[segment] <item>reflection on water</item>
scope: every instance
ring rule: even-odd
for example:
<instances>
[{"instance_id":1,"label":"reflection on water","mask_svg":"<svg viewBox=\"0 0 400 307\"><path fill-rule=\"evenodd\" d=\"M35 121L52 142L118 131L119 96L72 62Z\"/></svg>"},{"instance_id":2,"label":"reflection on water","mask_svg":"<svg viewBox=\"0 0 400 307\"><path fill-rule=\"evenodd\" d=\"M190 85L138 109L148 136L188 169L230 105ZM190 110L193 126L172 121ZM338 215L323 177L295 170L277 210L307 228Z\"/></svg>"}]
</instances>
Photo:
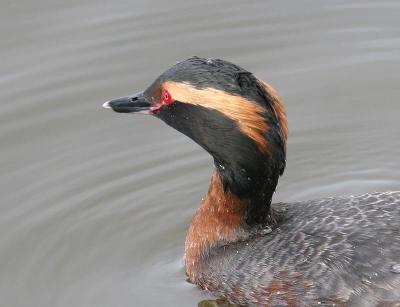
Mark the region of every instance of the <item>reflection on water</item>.
<instances>
[{"instance_id":1,"label":"reflection on water","mask_svg":"<svg viewBox=\"0 0 400 307\"><path fill-rule=\"evenodd\" d=\"M303 200L316 197L398 189L400 181L398 101L400 76L399 2L395 1L284 1L230 1L190 3L182 0L165 2L121 1L100 4L95 1L70 1L63 3L41 0L37 1L3 1L0 16L1 53L0 72L0 151L0 297L4 306L156 306L194 306L207 296L186 281L182 261L185 230L196 207L205 191L212 168L211 159L194 143L154 118L112 114L100 107L105 100L142 90L161 72L176 61L194 55L223 58L235 62L267 80L277 88L285 103L289 118L288 168L279 185L275 201Z\"/></svg>"}]
</instances>

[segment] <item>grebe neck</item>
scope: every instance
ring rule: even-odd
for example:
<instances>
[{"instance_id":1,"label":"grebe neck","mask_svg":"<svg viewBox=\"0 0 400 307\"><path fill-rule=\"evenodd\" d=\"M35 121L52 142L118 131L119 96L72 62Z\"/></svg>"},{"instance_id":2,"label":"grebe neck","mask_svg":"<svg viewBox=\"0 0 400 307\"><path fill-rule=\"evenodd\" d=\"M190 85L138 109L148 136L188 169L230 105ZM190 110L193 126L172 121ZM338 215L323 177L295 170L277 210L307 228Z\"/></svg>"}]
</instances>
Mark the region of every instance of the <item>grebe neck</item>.
<instances>
[{"instance_id":1,"label":"grebe neck","mask_svg":"<svg viewBox=\"0 0 400 307\"><path fill-rule=\"evenodd\" d=\"M263 204L266 209L264 223L250 224L247 222L249 211L249 206L256 200L246 199L241 199L228 191L225 191L218 171L215 171L212 176L208 191L206 195L203 199L192 220L187 233L185 244L185 264L187 273L191 282L200 283L198 272L201 270L201 266L204 262L212 249L221 246L234 242L247 239L261 229L267 226L272 226L275 222L275 217L269 206L270 200L267 206Z\"/></svg>"}]
</instances>

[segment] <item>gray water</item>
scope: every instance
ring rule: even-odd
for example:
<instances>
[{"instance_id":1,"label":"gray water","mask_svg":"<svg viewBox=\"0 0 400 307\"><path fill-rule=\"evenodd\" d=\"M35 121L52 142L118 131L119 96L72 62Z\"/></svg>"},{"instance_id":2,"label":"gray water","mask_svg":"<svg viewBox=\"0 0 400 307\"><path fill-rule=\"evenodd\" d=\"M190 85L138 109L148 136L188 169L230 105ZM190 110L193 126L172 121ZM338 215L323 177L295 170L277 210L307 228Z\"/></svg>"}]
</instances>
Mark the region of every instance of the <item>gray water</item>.
<instances>
[{"instance_id":1,"label":"gray water","mask_svg":"<svg viewBox=\"0 0 400 307\"><path fill-rule=\"evenodd\" d=\"M279 184L274 201L288 201L400 189L400 101L400 1L209 1L98 1L2 0L0 16L0 306L101 306L194 306L207 296L185 280L182 260L185 231L196 208L207 187L212 165L210 157L196 144L155 118L112 113L100 107L104 101L141 90L170 65L193 55L222 58L236 63L266 80L277 89L286 106L290 127L287 169Z\"/></svg>"}]
</instances>

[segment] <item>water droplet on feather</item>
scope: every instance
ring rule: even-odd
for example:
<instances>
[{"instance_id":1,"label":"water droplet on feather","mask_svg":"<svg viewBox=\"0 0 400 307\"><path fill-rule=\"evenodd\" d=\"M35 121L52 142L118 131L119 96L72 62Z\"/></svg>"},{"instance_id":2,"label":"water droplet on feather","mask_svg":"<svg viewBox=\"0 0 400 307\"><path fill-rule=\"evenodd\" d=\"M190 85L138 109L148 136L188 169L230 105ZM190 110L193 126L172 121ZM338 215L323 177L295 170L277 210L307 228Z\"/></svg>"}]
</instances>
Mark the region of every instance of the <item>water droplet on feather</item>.
<instances>
[{"instance_id":1,"label":"water droplet on feather","mask_svg":"<svg viewBox=\"0 0 400 307\"><path fill-rule=\"evenodd\" d=\"M272 232L272 229L270 227L266 227L261 230L261 234L267 234Z\"/></svg>"},{"instance_id":2,"label":"water droplet on feather","mask_svg":"<svg viewBox=\"0 0 400 307\"><path fill-rule=\"evenodd\" d=\"M371 277L369 276L363 276L361 279L362 282L367 285L371 285L372 284L371 279Z\"/></svg>"},{"instance_id":3,"label":"water droplet on feather","mask_svg":"<svg viewBox=\"0 0 400 307\"><path fill-rule=\"evenodd\" d=\"M400 274L400 264L393 264L391 267L390 271L394 273Z\"/></svg>"}]
</instances>

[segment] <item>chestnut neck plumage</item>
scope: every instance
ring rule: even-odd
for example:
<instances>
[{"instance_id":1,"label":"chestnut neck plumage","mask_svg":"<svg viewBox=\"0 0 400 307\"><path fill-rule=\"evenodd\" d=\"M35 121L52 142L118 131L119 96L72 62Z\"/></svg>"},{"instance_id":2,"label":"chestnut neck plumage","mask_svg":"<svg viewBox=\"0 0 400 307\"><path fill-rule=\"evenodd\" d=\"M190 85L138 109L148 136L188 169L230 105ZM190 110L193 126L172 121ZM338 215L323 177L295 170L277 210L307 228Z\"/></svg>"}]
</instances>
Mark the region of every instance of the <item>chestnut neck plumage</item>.
<instances>
[{"instance_id":1,"label":"chestnut neck plumage","mask_svg":"<svg viewBox=\"0 0 400 307\"><path fill-rule=\"evenodd\" d=\"M239 241L245 240L267 226L271 227L276 224L277 217L271 208L271 200L280 174L280 167L272 167L277 164L271 162L271 156L267 155L259 165L259 174L252 173L251 177L245 178L246 182L250 181L246 189L238 191L241 193L234 193L235 189L226 177L228 173L240 182L239 174L244 169L236 170L228 169L215 160L216 169L212 176L209 188L190 224L185 243L185 264L187 273L191 281L201 285L201 266L206 260L212 250L220 246Z\"/></svg>"},{"instance_id":2,"label":"chestnut neck plumage","mask_svg":"<svg viewBox=\"0 0 400 307\"><path fill-rule=\"evenodd\" d=\"M197 273L199 269L199 263L206 257L211 248L244 238L247 234L243 220L243 208L240 204L240 199L230 193L225 193L221 181L217 172L213 172L207 195L203 199L196 213L193 218L187 233L185 244L185 262L186 270L190 280L195 283L199 283Z\"/></svg>"},{"instance_id":3,"label":"chestnut neck plumage","mask_svg":"<svg viewBox=\"0 0 400 307\"><path fill-rule=\"evenodd\" d=\"M200 274L201 270L200 266L207 258L211 250L220 246L246 239L253 235L266 226L273 226L276 222L276 217L269 205L263 204L258 205L268 208L264 223L254 224L250 225L246 220L246 212L252 201L251 199L242 199L228 191L225 191L218 171L215 171L212 176L208 191L192 220L187 233L185 244L185 261L186 271L191 281L201 285Z\"/></svg>"},{"instance_id":4,"label":"chestnut neck plumage","mask_svg":"<svg viewBox=\"0 0 400 307\"><path fill-rule=\"evenodd\" d=\"M267 127L264 133L267 147L265 152L261 152L253 141L249 141L245 134L236 132L232 129L228 130L232 135L224 135L233 141L237 141L236 145L229 144L229 148L221 147L219 151L208 150L213 156L216 170L212 176L210 185L207 193L191 222L187 235L185 245L185 260L186 270L190 280L195 283L201 284L200 278L201 266L206 260L212 250L220 246L246 239L262 228L267 226L271 227L276 223L277 217L271 209L271 202L279 177L284 172L285 164L287 129L285 112L274 90L264 82L260 81L267 104L267 110L263 114Z\"/></svg>"}]
</instances>

